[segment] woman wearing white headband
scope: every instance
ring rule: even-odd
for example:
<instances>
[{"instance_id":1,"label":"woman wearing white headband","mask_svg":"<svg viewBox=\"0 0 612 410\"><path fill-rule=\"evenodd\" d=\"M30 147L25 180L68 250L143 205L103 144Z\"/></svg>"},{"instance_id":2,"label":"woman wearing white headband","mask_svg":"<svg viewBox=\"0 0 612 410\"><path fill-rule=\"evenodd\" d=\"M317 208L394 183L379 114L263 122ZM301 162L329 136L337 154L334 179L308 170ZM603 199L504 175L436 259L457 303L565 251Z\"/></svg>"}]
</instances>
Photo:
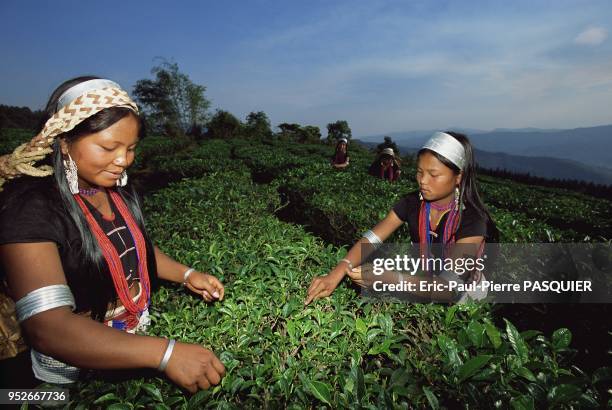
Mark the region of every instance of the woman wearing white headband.
<instances>
[{"instance_id":1,"label":"woman wearing white headband","mask_svg":"<svg viewBox=\"0 0 612 410\"><path fill-rule=\"evenodd\" d=\"M335 153L331 160L331 164L334 168L338 169L342 169L346 168L349 164L348 145L348 140L345 138L341 138L336 145Z\"/></svg>"},{"instance_id":2,"label":"woman wearing white headband","mask_svg":"<svg viewBox=\"0 0 612 410\"><path fill-rule=\"evenodd\" d=\"M370 166L368 170L369 175L392 182L397 181L401 174L401 169L399 161L392 148L384 148Z\"/></svg>"},{"instance_id":3,"label":"woman wearing white headband","mask_svg":"<svg viewBox=\"0 0 612 410\"><path fill-rule=\"evenodd\" d=\"M138 197L127 180L127 170L134 161L134 151L143 129L137 106L125 91L112 81L93 77L80 77L65 82L54 91L46 107L47 119L39 134L30 142L18 147L12 154L0 157L0 188L5 184L0 212L0 261L12 296L16 303L16 316L31 347L32 374L39 380L58 384L75 382L83 372L79 368L96 369L151 368L164 372L173 382L192 392L219 383L224 373L224 366L212 352L199 345L133 334L146 329L151 292L158 278L181 283L208 302L224 299L224 287L218 279L178 263L155 247L147 234Z\"/></svg>"},{"instance_id":4,"label":"woman wearing white headband","mask_svg":"<svg viewBox=\"0 0 612 410\"><path fill-rule=\"evenodd\" d=\"M362 251L362 244L375 249L403 224L408 223L412 243L419 244L420 254L431 256L436 244L441 247L445 255L456 257L459 250L461 256L475 257L481 254L485 242L496 242L498 234L492 219L480 199L476 186L475 163L471 144L465 135L453 132L439 132L434 134L418 153L418 160L416 177L420 190L408 195L396 204L386 217L370 230L351 248L346 257L327 274L314 279L309 288L305 304L330 295L346 274L359 285L366 286L360 265L368 255ZM457 293L426 287L426 291L415 293L422 300L459 302L467 297L481 298L482 294ZM477 271L460 275L452 271L437 272L439 278L446 281L470 282L482 280L482 275ZM431 276L421 277L404 275L401 279L416 282L433 280Z\"/></svg>"}]
</instances>

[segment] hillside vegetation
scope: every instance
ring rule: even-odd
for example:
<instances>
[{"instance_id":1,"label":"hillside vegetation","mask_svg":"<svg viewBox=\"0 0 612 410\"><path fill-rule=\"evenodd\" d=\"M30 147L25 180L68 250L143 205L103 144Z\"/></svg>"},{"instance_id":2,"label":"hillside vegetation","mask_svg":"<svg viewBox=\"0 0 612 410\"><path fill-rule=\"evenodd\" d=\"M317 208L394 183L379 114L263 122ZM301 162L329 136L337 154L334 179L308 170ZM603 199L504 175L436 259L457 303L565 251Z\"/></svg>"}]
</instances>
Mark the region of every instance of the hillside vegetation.
<instances>
[{"instance_id":1,"label":"hillside vegetation","mask_svg":"<svg viewBox=\"0 0 612 410\"><path fill-rule=\"evenodd\" d=\"M151 334L199 343L213 350L225 364L228 373L220 385L190 397L160 375L126 374L112 381L96 376L71 388L71 408L158 408L444 408L473 407L525 409L547 407L603 407L609 399L605 385L610 381L610 367L586 372L573 365L572 333L565 327L546 334L536 330L519 331L511 321L499 316L491 305L460 305L406 304L365 300L346 282L330 297L303 308L306 290L313 277L328 272L358 237L382 218L399 198L417 187L411 177L393 185L366 175L374 154L351 145L351 166L344 171L333 170L328 164L333 148L325 145L274 141L264 142L243 139L195 141L151 136L141 142L131 178L145 193L145 214L151 236L163 251L185 264L217 275L226 285L226 300L209 306L177 286L163 286L153 294ZM480 179L480 190L500 230L502 243L608 241L612 224L609 202L561 190L533 187L484 177ZM414 175L413 161L404 159L404 176ZM408 241L407 231L401 229L393 240ZM12 142L3 141L0 149L9 150Z\"/></svg>"}]
</instances>

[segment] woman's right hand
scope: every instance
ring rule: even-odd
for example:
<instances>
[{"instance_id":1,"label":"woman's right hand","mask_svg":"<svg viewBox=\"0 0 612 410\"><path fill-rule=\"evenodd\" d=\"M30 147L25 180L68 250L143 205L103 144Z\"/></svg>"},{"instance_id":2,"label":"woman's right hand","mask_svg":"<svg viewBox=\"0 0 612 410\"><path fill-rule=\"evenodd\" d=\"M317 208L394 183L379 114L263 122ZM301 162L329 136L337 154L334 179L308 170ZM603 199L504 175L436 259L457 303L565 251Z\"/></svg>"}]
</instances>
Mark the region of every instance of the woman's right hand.
<instances>
[{"instance_id":1,"label":"woman's right hand","mask_svg":"<svg viewBox=\"0 0 612 410\"><path fill-rule=\"evenodd\" d=\"M309 304L313 301L325 297L330 296L338 285L342 280L344 276L343 274L336 271L333 271L325 275L314 278L308 290L307 296L304 304L305 306Z\"/></svg>"},{"instance_id":2,"label":"woman's right hand","mask_svg":"<svg viewBox=\"0 0 612 410\"><path fill-rule=\"evenodd\" d=\"M219 384L225 373L225 368L221 361L217 358L213 352L199 345L176 342L175 346L165 371L166 376L176 384L192 393L196 393L198 389L207 389L212 386Z\"/></svg>"},{"instance_id":3,"label":"woman's right hand","mask_svg":"<svg viewBox=\"0 0 612 410\"><path fill-rule=\"evenodd\" d=\"M353 282L362 288L366 288L367 286L366 282L363 276L362 266L358 266L348 271L348 275Z\"/></svg>"}]
</instances>

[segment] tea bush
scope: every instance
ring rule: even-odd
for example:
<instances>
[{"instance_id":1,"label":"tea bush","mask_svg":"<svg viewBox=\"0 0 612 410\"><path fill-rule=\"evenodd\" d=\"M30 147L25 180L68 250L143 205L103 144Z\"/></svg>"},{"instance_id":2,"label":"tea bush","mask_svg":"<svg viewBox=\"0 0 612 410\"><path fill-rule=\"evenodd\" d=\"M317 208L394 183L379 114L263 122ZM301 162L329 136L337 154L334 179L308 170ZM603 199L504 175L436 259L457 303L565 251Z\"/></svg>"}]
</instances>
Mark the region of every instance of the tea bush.
<instances>
[{"instance_id":1,"label":"tea bush","mask_svg":"<svg viewBox=\"0 0 612 410\"><path fill-rule=\"evenodd\" d=\"M368 176L362 162L357 162L354 169L339 172L322 163L314 164L296 169L288 173L281 187L286 198L295 208L295 213L302 215L306 222L317 234L338 245L344 245L355 242L366 230L370 229L387 214L392 207L406 194L417 189L416 181L406 176L398 182L392 183ZM558 229L523 213L499 208L488 203L488 196L482 196L499 229L501 242L551 242L580 240L584 237L569 229ZM388 241L409 241L409 234L405 228Z\"/></svg>"},{"instance_id":2,"label":"tea bush","mask_svg":"<svg viewBox=\"0 0 612 410\"><path fill-rule=\"evenodd\" d=\"M559 189L526 185L510 181L483 176L479 178L479 188L482 195L489 204L499 208L515 210L524 213L527 217L534 218L551 226L566 230L570 228L574 231L579 230L581 234L576 233L576 240L581 241L586 236L593 238L599 236L606 238L612 237L612 203L604 199L598 199L585 195Z\"/></svg>"},{"instance_id":3,"label":"tea bush","mask_svg":"<svg viewBox=\"0 0 612 410\"><path fill-rule=\"evenodd\" d=\"M519 333L509 321L500 328L493 321L487 305L409 305L387 301L370 301L358 296L352 288L341 285L331 297L304 308L303 302L308 284L314 276L327 272L347 250L328 245L295 225L279 221L272 213L281 205L275 185L253 185L250 174L243 170L212 173L202 178L175 183L146 199L147 226L159 247L182 262L217 275L226 285L226 300L208 305L176 286L163 286L153 296L151 334L199 343L216 351L228 370L220 386L188 396L162 377L138 378L117 383L94 379L72 387L70 408L278 408L337 408L492 407L513 408L597 406L606 394L602 386L610 372L604 368L590 377L571 365L570 332L561 328L548 338L534 331Z\"/></svg>"}]
</instances>

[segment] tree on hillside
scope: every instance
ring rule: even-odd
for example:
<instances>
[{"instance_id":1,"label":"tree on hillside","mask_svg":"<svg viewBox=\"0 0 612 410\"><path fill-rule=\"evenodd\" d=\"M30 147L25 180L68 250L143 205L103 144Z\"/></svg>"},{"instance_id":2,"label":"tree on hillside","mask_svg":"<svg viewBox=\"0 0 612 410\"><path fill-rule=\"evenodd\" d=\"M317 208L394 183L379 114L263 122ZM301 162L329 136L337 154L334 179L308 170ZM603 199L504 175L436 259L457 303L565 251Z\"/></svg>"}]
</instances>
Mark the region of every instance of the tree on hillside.
<instances>
[{"instance_id":1,"label":"tree on hillside","mask_svg":"<svg viewBox=\"0 0 612 410\"><path fill-rule=\"evenodd\" d=\"M399 155L399 150L396 144L389 135L384 137L384 142L380 144L377 145L377 153L380 153L383 149L387 148L391 148L393 149L395 153Z\"/></svg>"},{"instance_id":2,"label":"tree on hillside","mask_svg":"<svg viewBox=\"0 0 612 410\"><path fill-rule=\"evenodd\" d=\"M308 125L301 128L298 133L298 142L303 143L319 143L321 138L320 127Z\"/></svg>"},{"instance_id":3,"label":"tree on hillside","mask_svg":"<svg viewBox=\"0 0 612 410\"><path fill-rule=\"evenodd\" d=\"M272 132L270 122L267 116L262 110L258 112L252 112L248 114L244 128L245 130L245 134L248 138L263 139L270 139L272 136Z\"/></svg>"},{"instance_id":4,"label":"tree on hillside","mask_svg":"<svg viewBox=\"0 0 612 410\"><path fill-rule=\"evenodd\" d=\"M239 137L242 129L242 123L234 115L227 111L221 110L217 110L210 120L207 125L206 138L214 138L227 139Z\"/></svg>"},{"instance_id":5,"label":"tree on hillside","mask_svg":"<svg viewBox=\"0 0 612 410\"><path fill-rule=\"evenodd\" d=\"M39 127L44 114L41 110L32 111L29 107L21 107L2 105L0 103L0 127L5 128L12 128L35 129Z\"/></svg>"},{"instance_id":6,"label":"tree on hillside","mask_svg":"<svg viewBox=\"0 0 612 410\"><path fill-rule=\"evenodd\" d=\"M343 138L350 140L352 135L351 130L349 126L347 121L343 120L340 120L333 123L327 124L328 135L327 138L328 143L334 143L340 139Z\"/></svg>"},{"instance_id":7,"label":"tree on hillside","mask_svg":"<svg viewBox=\"0 0 612 410\"><path fill-rule=\"evenodd\" d=\"M278 139L286 141L298 141L298 134L301 128L300 124L294 123L282 123L277 126L281 130L278 134Z\"/></svg>"},{"instance_id":8,"label":"tree on hillside","mask_svg":"<svg viewBox=\"0 0 612 410\"><path fill-rule=\"evenodd\" d=\"M155 79L143 79L136 82L133 93L136 100L142 108L148 125L152 130L164 132L170 135L178 135L193 132L204 125L208 116L208 110L210 106L210 102L204 95L206 88L191 81L189 76L179 71L178 64L164 60L150 71Z\"/></svg>"}]
</instances>

